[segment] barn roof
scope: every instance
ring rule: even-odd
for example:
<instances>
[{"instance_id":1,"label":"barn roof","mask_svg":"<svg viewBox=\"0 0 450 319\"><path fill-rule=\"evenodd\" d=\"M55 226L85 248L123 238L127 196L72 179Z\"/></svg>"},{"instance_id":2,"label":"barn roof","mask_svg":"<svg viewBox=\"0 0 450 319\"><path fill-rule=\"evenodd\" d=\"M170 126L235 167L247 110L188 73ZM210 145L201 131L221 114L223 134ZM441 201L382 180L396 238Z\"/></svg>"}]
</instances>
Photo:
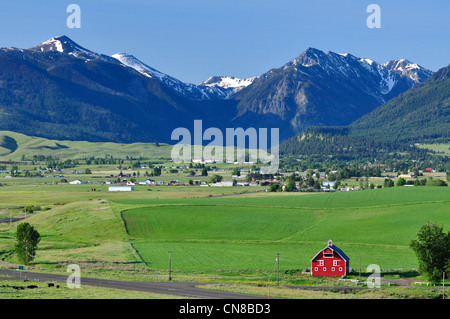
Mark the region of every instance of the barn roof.
<instances>
[{"instance_id":1,"label":"barn roof","mask_svg":"<svg viewBox=\"0 0 450 319\"><path fill-rule=\"evenodd\" d=\"M343 259L347 261L351 260L350 259L342 250L335 246L335 245L332 244L327 246L318 252L311 260L312 261L318 256L320 252L324 251L325 249L330 248L334 251L338 253L341 257Z\"/></svg>"},{"instance_id":2,"label":"barn roof","mask_svg":"<svg viewBox=\"0 0 450 319\"><path fill-rule=\"evenodd\" d=\"M334 245L330 245L332 246L327 246L329 247L338 253L344 260L349 261L350 259L343 251Z\"/></svg>"}]
</instances>

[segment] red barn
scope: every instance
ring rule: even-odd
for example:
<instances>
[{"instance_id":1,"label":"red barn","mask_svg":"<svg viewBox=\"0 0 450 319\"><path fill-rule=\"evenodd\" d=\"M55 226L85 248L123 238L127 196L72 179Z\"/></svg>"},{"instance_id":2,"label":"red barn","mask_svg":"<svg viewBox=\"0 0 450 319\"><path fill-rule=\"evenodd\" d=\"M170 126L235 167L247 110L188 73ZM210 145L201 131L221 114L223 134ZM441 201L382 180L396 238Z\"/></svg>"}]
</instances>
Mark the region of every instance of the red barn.
<instances>
[{"instance_id":1,"label":"red barn","mask_svg":"<svg viewBox=\"0 0 450 319\"><path fill-rule=\"evenodd\" d=\"M349 257L341 250L338 247L334 246L332 240L328 240L328 246L323 249L317 253L315 257L311 261L311 274L314 276L343 276L349 273Z\"/></svg>"}]
</instances>

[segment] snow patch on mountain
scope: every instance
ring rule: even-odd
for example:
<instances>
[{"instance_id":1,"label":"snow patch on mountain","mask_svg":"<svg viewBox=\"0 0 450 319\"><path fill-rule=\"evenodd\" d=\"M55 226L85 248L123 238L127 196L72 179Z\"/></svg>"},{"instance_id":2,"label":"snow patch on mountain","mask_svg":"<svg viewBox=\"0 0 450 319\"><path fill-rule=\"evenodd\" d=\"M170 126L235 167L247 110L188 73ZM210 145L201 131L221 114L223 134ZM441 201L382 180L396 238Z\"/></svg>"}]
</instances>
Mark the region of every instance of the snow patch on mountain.
<instances>
[{"instance_id":1,"label":"snow patch on mountain","mask_svg":"<svg viewBox=\"0 0 450 319\"><path fill-rule=\"evenodd\" d=\"M256 77L249 78L245 79L241 79L230 76L214 76L199 84L199 86L203 86L212 88L217 87L223 88L228 90L229 92L227 97L234 93L235 93L252 84Z\"/></svg>"},{"instance_id":2,"label":"snow patch on mountain","mask_svg":"<svg viewBox=\"0 0 450 319\"><path fill-rule=\"evenodd\" d=\"M60 36L54 37L34 47L30 48L32 50L44 52L50 51L54 51L71 54L82 52L89 53L93 53L93 52L84 48L76 43L66 36Z\"/></svg>"},{"instance_id":3,"label":"snow patch on mountain","mask_svg":"<svg viewBox=\"0 0 450 319\"><path fill-rule=\"evenodd\" d=\"M377 65L377 70L381 78L380 85L381 91L380 89L381 94L385 95L389 93L393 88L397 82L394 73L386 69L380 65Z\"/></svg>"},{"instance_id":4,"label":"snow patch on mountain","mask_svg":"<svg viewBox=\"0 0 450 319\"><path fill-rule=\"evenodd\" d=\"M140 73L148 77L152 78L156 78L160 80L164 79L165 78L171 78L163 73L162 73L155 69L150 67L147 65L143 63L132 55L124 53L118 53L111 56L116 59L123 64L134 69Z\"/></svg>"},{"instance_id":5,"label":"snow patch on mountain","mask_svg":"<svg viewBox=\"0 0 450 319\"><path fill-rule=\"evenodd\" d=\"M177 92L178 94L191 99L224 99L229 97L232 92L226 88L211 86L212 87L196 85L189 83L185 83L177 79L159 71L143 63L132 55L124 53L118 53L111 56L124 65L134 69L140 73L150 78L156 79Z\"/></svg>"},{"instance_id":6,"label":"snow patch on mountain","mask_svg":"<svg viewBox=\"0 0 450 319\"><path fill-rule=\"evenodd\" d=\"M406 59L401 59L399 60L392 60L383 64L383 67L393 72L397 73L410 79L415 83L419 83L423 81L431 75L434 72L421 66L416 63L412 63Z\"/></svg>"}]
</instances>

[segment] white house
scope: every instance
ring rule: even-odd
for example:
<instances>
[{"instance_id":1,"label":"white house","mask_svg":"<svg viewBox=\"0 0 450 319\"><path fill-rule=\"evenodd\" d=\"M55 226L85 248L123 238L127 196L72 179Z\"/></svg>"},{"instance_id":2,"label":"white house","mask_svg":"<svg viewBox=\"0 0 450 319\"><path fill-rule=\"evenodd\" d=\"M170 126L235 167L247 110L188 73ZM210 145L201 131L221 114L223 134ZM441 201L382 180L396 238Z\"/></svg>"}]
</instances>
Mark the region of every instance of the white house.
<instances>
[{"instance_id":1,"label":"white house","mask_svg":"<svg viewBox=\"0 0 450 319\"><path fill-rule=\"evenodd\" d=\"M248 182L238 181L236 184L236 186L249 186L250 184Z\"/></svg>"},{"instance_id":2,"label":"white house","mask_svg":"<svg viewBox=\"0 0 450 319\"><path fill-rule=\"evenodd\" d=\"M219 182L212 184L210 185L212 186L225 187L229 187L233 186L233 182L231 181L221 181L223 182Z\"/></svg>"},{"instance_id":3,"label":"white house","mask_svg":"<svg viewBox=\"0 0 450 319\"><path fill-rule=\"evenodd\" d=\"M334 181L325 181L322 183L324 187L330 186L328 187L332 188L336 188L335 187L336 182Z\"/></svg>"},{"instance_id":4,"label":"white house","mask_svg":"<svg viewBox=\"0 0 450 319\"><path fill-rule=\"evenodd\" d=\"M138 183L141 185L155 185L155 182L153 180L149 179L146 179L148 180L142 182L142 181Z\"/></svg>"},{"instance_id":5,"label":"white house","mask_svg":"<svg viewBox=\"0 0 450 319\"><path fill-rule=\"evenodd\" d=\"M86 184L82 181L80 180L77 180L69 182L69 184L75 185L80 184Z\"/></svg>"},{"instance_id":6,"label":"white house","mask_svg":"<svg viewBox=\"0 0 450 319\"><path fill-rule=\"evenodd\" d=\"M134 187L132 186L111 186L107 189L110 191L134 191Z\"/></svg>"}]
</instances>

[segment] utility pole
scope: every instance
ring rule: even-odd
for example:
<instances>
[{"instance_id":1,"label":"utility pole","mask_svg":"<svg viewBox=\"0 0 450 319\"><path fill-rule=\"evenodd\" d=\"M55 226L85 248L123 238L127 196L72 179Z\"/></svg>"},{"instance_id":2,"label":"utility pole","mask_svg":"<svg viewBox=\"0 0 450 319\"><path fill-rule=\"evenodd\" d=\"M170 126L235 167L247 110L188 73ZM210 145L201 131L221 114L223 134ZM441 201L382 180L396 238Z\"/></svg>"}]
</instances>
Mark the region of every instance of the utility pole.
<instances>
[{"instance_id":1,"label":"utility pole","mask_svg":"<svg viewBox=\"0 0 450 319\"><path fill-rule=\"evenodd\" d=\"M443 279L442 290L443 288L442 293L442 299L445 299L445 272L443 272Z\"/></svg>"},{"instance_id":2,"label":"utility pole","mask_svg":"<svg viewBox=\"0 0 450 319\"><path fill-rule=\"evenodd\" d=\"M172 279L171 272L171 251L169 251L169 281L173 280Z\"/></svg>"},{"instance_id":3,"label":"utility pole","mask_svg":"<svg viewBox=\"0 0 450 319\"><path fill-rule=\"evenodd\" d=\"M359 257L359 281L361 281L361 257Z\"/></svg>"},{"instance_id":4,"label":"utility pole","mask_svg":"<svg viewBox=\"0 0 450 319\"><path fill-rule=\"evenodd\" d=\"M277 253L277 259L276 257L277 265L277 287L279 283L279 255L281 254Z\"/></svg>"}]
</instances>

